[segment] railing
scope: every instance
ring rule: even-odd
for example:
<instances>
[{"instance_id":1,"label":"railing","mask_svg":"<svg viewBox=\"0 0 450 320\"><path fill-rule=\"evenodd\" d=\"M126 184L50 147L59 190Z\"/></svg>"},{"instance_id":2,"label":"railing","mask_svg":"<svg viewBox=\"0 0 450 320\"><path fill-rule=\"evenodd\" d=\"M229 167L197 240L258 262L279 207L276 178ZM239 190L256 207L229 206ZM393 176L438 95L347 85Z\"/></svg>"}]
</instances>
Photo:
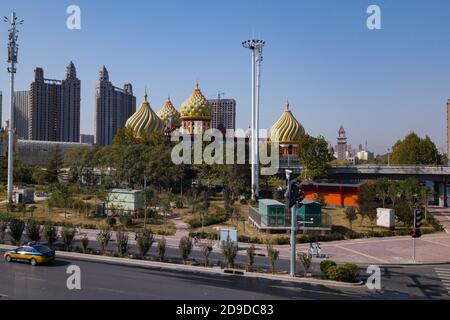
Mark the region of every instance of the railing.
<instances>
[{"instance_id":1,"label":"railing","mask_svg":"<svg viewBox=\"0 0 450 320\"><path fill-rule=\"evenodd\" d=\"M261 226L261 217L259 213L258 209L255 208L250 206L249 209L249 217L259 226Z\"/></svg>"}]
</instances>

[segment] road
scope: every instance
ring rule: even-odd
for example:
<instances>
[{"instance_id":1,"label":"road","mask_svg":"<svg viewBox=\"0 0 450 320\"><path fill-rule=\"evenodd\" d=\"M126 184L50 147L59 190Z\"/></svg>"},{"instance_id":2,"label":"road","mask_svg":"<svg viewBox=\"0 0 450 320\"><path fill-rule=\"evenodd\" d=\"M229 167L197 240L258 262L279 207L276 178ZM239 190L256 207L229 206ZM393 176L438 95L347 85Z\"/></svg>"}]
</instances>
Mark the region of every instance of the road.
<instances>
[{"instance_id":1,"label":"road","mask_svg":"<svg viewBox=\"0 0 450 320\"><path fill-rule=\"evenodd\" d=\"M209 299L213 300L220 299L276 300L305 299L448 299L450 287L446 287L445 277L450 274L450 265L426 266L396 266L382 267L382 289L378 291L370 290L366 287L335 287L313 284L295 283L278 280L271 280L225 275L218 275L186 271L171 271L159 269L64 258L59 258L53 265L33 267L27 264L0 262L0 299L137 299L182 299L186 300ZM66 272L68 266L74 264L81 268L81 290L68 290L65 282L69 276Z\"/></svg>"}]
</instances>

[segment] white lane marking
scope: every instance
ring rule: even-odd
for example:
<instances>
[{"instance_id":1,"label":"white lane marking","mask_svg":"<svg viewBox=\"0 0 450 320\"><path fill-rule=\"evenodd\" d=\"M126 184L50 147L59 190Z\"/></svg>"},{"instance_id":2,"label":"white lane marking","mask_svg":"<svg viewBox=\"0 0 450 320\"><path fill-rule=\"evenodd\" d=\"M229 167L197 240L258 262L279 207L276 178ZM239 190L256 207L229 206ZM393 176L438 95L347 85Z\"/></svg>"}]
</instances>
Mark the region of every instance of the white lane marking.
<instances>
[{"instance_id":1,"label":"white lane marking","mask_svg":"<svg viewBox=\"0 0 450 320\"><path fill-rule=\"evenodd\" d=\"M442 268L434 268L435 271L437 275L440 279L443 285L450 295L450 269Z\"/></svg>"},{"instance_id":2,"label":"white lane marking","mask_svg":"<svg viewBox=\"0 0 450 320\"><path fill-rule=\"evenodd\" d=\"M435 267L434 269L437 271L450 272L450 269L444 268Z\"/></svg>"}]
</instances>

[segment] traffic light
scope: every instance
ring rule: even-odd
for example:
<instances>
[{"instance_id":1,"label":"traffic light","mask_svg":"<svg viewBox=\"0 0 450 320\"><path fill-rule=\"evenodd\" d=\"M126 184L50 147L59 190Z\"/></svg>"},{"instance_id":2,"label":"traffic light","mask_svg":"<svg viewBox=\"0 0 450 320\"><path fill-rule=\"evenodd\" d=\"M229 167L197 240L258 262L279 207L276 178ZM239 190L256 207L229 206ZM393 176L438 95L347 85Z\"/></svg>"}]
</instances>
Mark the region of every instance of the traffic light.
<instances>
[{"instance_id":1,"label":"traffic light","mask_svg":"<svg viewBox=\"0 0 450 320\"><path fill-rule=\"evenodd\" d=\"M301 191L301 186L300 182L294 180L290 182L290 186L289 203L289 207L291 208L296 204L297 204L299 208L301 206L301 202L304 198L304 194L302 190Z\"/></svg>"},{"instance_id":2,"label":"traffic light","mask_svg":"<svg viewBox=\"0 0 450 320\"><path fill-rule=\"evenodd\" d=\"M422 211L417 209L414 213L414 225L412 229L411 230L411 236L414 238L420 238L422 234L421 235L421 230L423 215Z\"/></svg>"}]
</instances>

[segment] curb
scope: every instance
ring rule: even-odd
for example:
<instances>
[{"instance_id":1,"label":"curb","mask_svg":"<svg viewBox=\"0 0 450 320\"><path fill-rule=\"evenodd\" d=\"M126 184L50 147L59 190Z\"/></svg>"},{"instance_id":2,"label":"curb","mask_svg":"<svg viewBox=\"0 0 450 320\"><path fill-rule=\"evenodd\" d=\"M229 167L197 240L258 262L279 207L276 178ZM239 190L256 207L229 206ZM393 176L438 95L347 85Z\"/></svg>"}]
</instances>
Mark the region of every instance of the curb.
<instances>
[{"instance_id":1,"label":"curb","mask_svg":"<svg viewBox=\"0 0 450 320\"><path fill-rule=\"evenodd\" d=\"M272 275L244 271L241 273L234 272L232 273L224 271L229 269L221 269L207 268L199 266L181 265L171 263L143 260L136 260L127 258L111 257L106 256L85 254L72 252L56 251L57 256L69 258L73 258L82 260L116 264L134 266L148 267L156 269L197 272L204 273L225 275L232 276L239 276L253 278L260 278L270 280L277 280L294 283L304 283L337 287L358 287L364 284L361 280L359 283L346 283L328 280L316 279L312 278L308 279L302 278L291 278L286 275ZM18 246L4 245L0 245L0 249L9 250L16 248Z\"/></svg>"}]
</instances>

